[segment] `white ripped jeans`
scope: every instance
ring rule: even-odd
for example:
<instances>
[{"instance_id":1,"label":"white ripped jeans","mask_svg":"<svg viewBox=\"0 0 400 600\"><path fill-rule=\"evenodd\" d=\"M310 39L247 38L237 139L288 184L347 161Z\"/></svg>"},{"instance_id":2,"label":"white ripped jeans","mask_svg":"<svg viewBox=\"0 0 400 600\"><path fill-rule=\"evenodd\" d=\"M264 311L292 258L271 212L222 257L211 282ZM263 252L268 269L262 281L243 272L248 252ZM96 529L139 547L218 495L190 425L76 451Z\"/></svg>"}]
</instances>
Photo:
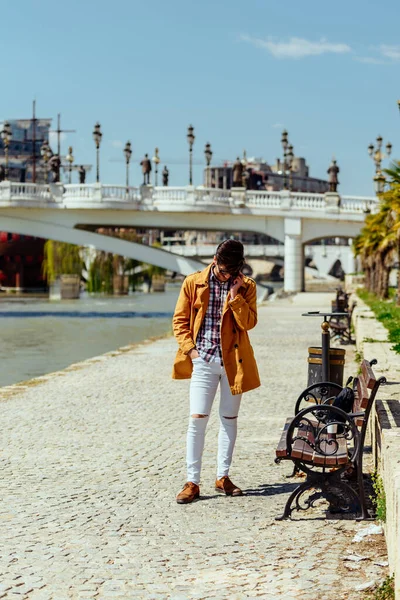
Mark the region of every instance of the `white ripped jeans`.
<instances>
[{"instance_id":1,"label":"white ripped jeans","mask_svg":"<svg viewBox=\"0 0 400 600\"><path fill-rule=\"evenodd\" d=\"M206 429L215 395L220 383L220 403L219 407L220 425L218 441L218 455L217 478L228 475L237 434L237 420L242 394L232 395L225 370L219 359L209 363L200 357L193 359L193 370L190 387L190 416L187 437L187 480L199 485ZM191 415L206 415L199 418Z\"/></svg>"}]
</instances>

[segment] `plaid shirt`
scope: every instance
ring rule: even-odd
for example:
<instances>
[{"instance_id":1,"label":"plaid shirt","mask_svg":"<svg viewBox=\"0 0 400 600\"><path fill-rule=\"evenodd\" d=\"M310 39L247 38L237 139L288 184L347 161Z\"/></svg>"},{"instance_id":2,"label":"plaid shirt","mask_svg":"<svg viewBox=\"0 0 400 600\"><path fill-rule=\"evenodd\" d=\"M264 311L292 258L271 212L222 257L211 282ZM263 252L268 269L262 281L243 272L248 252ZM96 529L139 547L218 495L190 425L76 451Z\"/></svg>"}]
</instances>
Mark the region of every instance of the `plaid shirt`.
<instances>
[{"instance_id":1,"label":"plaid shirt","mask_svg":"<svg viewBox=\"0 0 400 600\"><path fill-rule=\"evenodd\" d=\"M196 346L200 356L207 362L211 362L218 358L222 361L221 342L221 325L223 309L231 286L231 279L225 282L220 282L214 274L213 269L210 270L209 285L210 294L208 307L197 337Z\"/></svg>"}]
</instances>

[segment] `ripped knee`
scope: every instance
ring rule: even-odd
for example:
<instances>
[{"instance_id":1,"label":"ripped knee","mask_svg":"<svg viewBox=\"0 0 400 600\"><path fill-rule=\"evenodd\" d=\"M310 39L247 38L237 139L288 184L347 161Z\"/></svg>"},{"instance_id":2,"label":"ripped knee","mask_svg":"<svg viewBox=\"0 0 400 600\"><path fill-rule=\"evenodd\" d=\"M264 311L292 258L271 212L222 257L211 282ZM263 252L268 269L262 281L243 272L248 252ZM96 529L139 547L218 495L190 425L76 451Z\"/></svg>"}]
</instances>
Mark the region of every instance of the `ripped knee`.
<instances>
[{"instance_id":1,"label":"ripped knee","mask_svg":"<svg viewBox=\"0 0 400 600\"><path fill-rule=\"evenodd\" d=\"M225 416L222 418L229 419L236 419L239 417L235 416L231 416L227 417L229 416Z\"/></svg>"},{"instance_id":2,"label":"ripped knee","mask_svg":"<svg viewBox=\"0 0 400 600\"><path fill-rule=\"evenodd\" d=\"M191 417L194 418L205 418L209 416L206 414L192 414Z\"/></svg>"}]
</instances>

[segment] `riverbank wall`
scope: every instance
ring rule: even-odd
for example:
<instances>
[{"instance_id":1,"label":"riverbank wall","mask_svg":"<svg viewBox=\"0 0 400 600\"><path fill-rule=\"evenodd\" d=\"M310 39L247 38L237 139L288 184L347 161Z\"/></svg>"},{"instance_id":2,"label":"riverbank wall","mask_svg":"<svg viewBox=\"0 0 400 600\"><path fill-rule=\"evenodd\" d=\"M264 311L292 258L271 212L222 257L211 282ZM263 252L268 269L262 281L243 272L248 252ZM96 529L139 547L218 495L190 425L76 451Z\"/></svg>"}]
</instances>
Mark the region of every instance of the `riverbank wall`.
<instances>
[{"instance_id":1,"label":"riverbank wall","mask_svg":"<svg viewBox=\"0 0 400 600\"><path fill-rule=\"evenodd\" d=\"M371 425L370 429L374 464L383 481L386 498L386 521L384 527L387 544L390 572L395 574L396 600L400 600L400 355L395 353L392 349L393 344L388 341L388 331L375 317L374 313L361 299L357 298L357 306L354 312L353 321L357 343L357 350L360 356L369 360L376 358L378 362L373 371L378 375L386 377L388 383L380 388L371 419Z\"/></svg>"}]
</instances>

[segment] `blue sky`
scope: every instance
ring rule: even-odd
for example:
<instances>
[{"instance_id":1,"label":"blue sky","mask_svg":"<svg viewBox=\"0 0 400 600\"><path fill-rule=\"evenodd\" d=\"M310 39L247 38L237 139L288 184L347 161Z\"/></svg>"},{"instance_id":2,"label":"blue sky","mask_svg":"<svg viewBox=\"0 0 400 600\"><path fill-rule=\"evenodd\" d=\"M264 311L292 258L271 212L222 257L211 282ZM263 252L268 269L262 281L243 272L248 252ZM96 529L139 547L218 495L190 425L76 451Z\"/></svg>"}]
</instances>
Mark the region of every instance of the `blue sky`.
<instances>
[{"instance_id":1,"label":"blue sky","mask_svg":"<svg viewBox=\"0 0 400 600\"><path fill-rule=\"evenodd\" d=\"M171 185L186 185L188 176L186 130L190 122L195 128L194 159L203 163L205 142L211 142L215 160L232 160L245 148L249 156L260 156L272 163L281 152L280 137L285 126L297 155L306 157L312 176L324 177L333 154L339 163L342 194L372 195L374 167L366 148L379 134L393 143L393 157L400 158L400 119L396 101L400 98L400 4L394 0L371 3L359 0L312 0L279 2L267 0L208 0L194 1L72 0L62 3L47 0L7 2L2 9L0 118L20 118L30 116L32 99L36 96L38 116L55 118L60 111L64 128L78 130L63 140L64 153L71 143L78 163L95 163L95 153L91 133L97 119L102 124L101 179L108 183L124 183L123 146L128 138L132 144L134 162L159 146L162 165L169 164ZM132 163L131 180L134 185L141 182L139 165ZM195 166L195 183L200 185L202 166ZM93 181L94 169L88 179Z\"/></svg>"}]
</instances>

